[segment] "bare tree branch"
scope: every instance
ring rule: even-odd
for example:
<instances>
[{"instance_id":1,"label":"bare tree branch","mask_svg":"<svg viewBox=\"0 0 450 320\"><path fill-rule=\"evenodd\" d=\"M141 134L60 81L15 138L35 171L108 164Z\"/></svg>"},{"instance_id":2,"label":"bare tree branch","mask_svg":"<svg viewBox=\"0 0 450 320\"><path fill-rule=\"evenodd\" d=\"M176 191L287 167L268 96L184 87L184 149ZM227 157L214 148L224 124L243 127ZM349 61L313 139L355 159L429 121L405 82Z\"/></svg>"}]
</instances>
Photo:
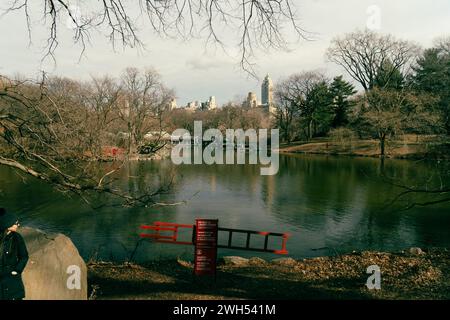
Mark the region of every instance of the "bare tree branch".
<instances>
[{"instance_id":1,"label":"bare tree branch","mask_svg":"<svg viewBox=\"0 0 450 320\"><path fill-rule=\"evenodd\" d=\"M161 126L164 111L167 106L171 92L166 90L154 71L145 72L144 87L134 87L127 91L110 78L93 79L90 83L81 83L61 78L50 78L38 83L26 80L13 80L0 76L0 164L46 182L60 191L76 194L89 204L91 196L105 194L120 200L122 205L130 206L135 205L149 206L156 205L171 205L155 199L169 190L171 183L160 182L155 188L148 187L131 190L120 187L116 176L123 168L128 155L123 153L121 164L114 163L111 169L99 166L98 161L105 157L105 146L115 143L117 132L125 129L126 125L120 116L124 100L133 99L137 101L136 110L142 112L139 118L140 132L134 131L135 135L142 137L149 128ZM156 123L149 123L154 112L159 117ZM134 78L138 83L141 78Z\"/></svg>"},{"instance_id":2,"label":"bare tree branch","mask_svg":"<svg viewBox=\"0 0 450 320\"><path fill-rule=\"evenodd\" d=\"M114 49L118 43L123 47L144 48L142 37L136 25L139 18L138 12L144 13L152 31L159 36L164 36L188 40L193 38L200 37L204 38L206 44L217 44L225 49L226 38L230 35L237 35L233 40L233 47L237 39L240 52L240 66L254 76L253 59L255 49L286 49L288 44L287 37L289 33L295 34L298 39L306 39L308 33L299 26L297 13L291 0L243 0L239 1L221 0L139 0L139 6L132 6L122 0L104 0L80 4L79 7L70 5L68 0L42 0L44 9L43 16L44 25L49 28L44 59L48 57L55 59L54 54L59 44L60 38L60 24L62 19L66 18L71 22L73 31L73 42L80 45L82 56L90 39L90 31L97 30L106 32ZM22 11L25 17L30 41L32 32L32 21L36 14L36 6L27 0L15 0L3 14L11 14L18 11Z\"/></svg>"},{"instance_id":3,"label":"bare tree branch","mask_svg":"<svg viewBox=\"0 0 450 320\"><path fill-rule=\"evenodd\" d=\"M364 31L358 31L348 34L343 37L338 37L334 39L326 54L328 59L344 68L347 73L363 87L366 92L375 86L375 80L379 71L382 70L387 62L393 65L387 76L386 83L388 83L393 74L398 70L404 75L408 74L411 69L411 65L416 59L420 51L418 46L410 42L396 39L389 35L382 35L371 31L368 30Z\"/></svg>"}]
</instances>

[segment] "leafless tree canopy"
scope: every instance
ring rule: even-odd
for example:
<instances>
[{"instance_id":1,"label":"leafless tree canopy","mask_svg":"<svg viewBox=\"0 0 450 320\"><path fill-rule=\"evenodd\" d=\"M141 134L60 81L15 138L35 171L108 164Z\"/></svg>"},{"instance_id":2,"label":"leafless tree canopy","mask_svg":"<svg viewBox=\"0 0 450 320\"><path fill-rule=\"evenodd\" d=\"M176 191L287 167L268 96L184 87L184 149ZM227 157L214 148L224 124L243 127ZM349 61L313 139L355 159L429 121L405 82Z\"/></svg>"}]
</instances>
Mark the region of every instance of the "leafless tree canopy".
<instances>
[{"instance_id":1,"label":"leafless tree canopy","mask_svg":"<svg viewBox=\"0 0 450 320\"><path fill-rule=\"evenodd\" d=\"M113 46L119 44L125 47L136 47L143 46L143 35L139 33L137 26L138 17L145 16L146 20L157 35L187 39L200 36L206 39L207 43L224 44L226 34L234 35L233 44L237 42L240 48L241 56L240 65L248 71L252 70L251 58L256 47L264 49L271 48L282 49L286 47L286 33L289 29L304 38L305 33L297 23L297 14L291 0L244 0L240 1L218 0L104 0L72 3L68 0L42 0L41 13L36 13L36 8L32 8L31 1L25 0L14 0L6 12L20 11L24 13L30 37L32 33L32 22L36 16L43 16L45 24L49 30L47 45L47 54L53 55L58 45L60 30L65 19L69 19L73 26L73 42L80 44L83 51L89 41L91 33L95 28L107 33Z\"/></svg>"},{"instance_id":2,"label":"leafless tree canopy","mask_svg":"<svg viewBox=\"0 0 450 320\"><path fill-rule=\"evenodd\" d=\"M125 108L120 109L120 117L127 123L130 140L128 144L129 148L135 148L140 146L144 139L145 134L152 130L163 131L163 118L167 107L172 99L175 95L173 91L168 89L163 85L157 72L152 69L148 69L142 72L135 68L127 68L122 76L122 80L121 87L127 99L125 103ZM129 149L128 153L135 153L139 150Z\"/></svg>"},{"instance_id":3,"label":"leafless tree canopy","mask_svg":"<svg viewBox=\"0 0 450 320\"><path fill-rule=\"evenodd\" d=\"M315 87L321 83L326 83L327 79L322 73L315 71L310 71L308 72L296 73L278 83L275 92L277 115L277 121L285 138L289 143L293 137L291 137L294 128L297 125L294 120L297 116L307 121L305 125L308 137L311 137L311 125L313 109L315 106L310 105L307 98Z\"/></svg>"},{"instance_id":4,"label":"leafless tree canopy","mask_svg":"<svg viewBox=\"0 0 450 320\"><path fill-rule=\"evenodd\" d=\"M381 35L371 31L367 30L350 33L342 37L335 38L327 52L327 57L330 61L334 62L343 67L350 76L359 83L367 91L373 88L377 74L384 67L386 63L393 64L387 79L397 71L401 71L405 76L410 70L411 64L415 61L420 51L418 47L410 42L396 39L390 35Z\"/></svg>"},{"instance_id":5,"label":"leafless tree canopy","mask_svg":"<svg viewBox=\"0 0 450 320\"><path fill-rule=\"evenodd\" d=\"M170 184L170 178L164 183L139 190L128 190L116 184L117 175L124 165L126 160L143 140L142 133L148 127L157 128L164 107L168 111L166 102L170 100L171 91L166 89L159 80L157 73L149 69L144 75L133 69L128 69L121 81L107 77L97 78L85 83L63 78L51 78L36 82L0 77L0 164L13 168L19 173L42 180L59 190L79 195L89 202L89 197L99 195L110 195L119 200L124 205L151 205L157 203L154 197L165 191ZM124 152L120 160L103 166L98 160L105 159L105 147L117 145L120 132L130 137L139 137L122 145ZM128 100L133 107L124 114ZM132 86L126 87L127 81L134 81Z\"/></svg>"},{"instance_id":6,"label":"leafless tree canopy","mask_svg":"<svg viewBox=\"0 0 450 320\"><path fill-rule=\"evenodd\" d=\"M438 38L434 41L435 43L435 47L439 49L444 53L450 55L450 36L443 36Z\"/></svg>"},{"instance_id":7,"label":"leafless tree canopy","mask_svg":"<svg viewBox=\"0 0 450 320\"><path fill-rule=\"evenodd\" d=\"M294 103L301 104L305 99L305 98L318 83L327 81L326 77L322 73L315 71L309 71L307 72L297 73L290 76L286 79L277 85L276 96L281 100L286 100Z\"/></svg>"},{"instance_id":8,"label":"leafless tree canopy","mask_svg":"<svg viewBox=\"0 0 450 320\"><path fill-rule=\"evenodd\" d=\"M390 139L406 131L426 132L436 127L439 120L432 107L437 100L432 96L424 94L419 94L406 90L391 90L379 88L375 88L359 98L358 104L360 105L359 109L356 113L357 122L362 131L368 132L379 140L380 146L380 155L385 157L385 143Z\"/></svg>"}]
</instances>

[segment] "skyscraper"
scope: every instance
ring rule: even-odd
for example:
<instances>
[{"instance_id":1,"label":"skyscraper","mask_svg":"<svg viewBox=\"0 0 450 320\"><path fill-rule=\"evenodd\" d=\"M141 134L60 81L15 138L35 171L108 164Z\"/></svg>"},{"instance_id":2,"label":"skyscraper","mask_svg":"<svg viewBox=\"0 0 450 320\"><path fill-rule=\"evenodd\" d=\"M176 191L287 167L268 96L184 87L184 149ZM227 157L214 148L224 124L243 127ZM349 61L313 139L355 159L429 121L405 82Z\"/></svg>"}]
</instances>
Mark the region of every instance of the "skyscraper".
<instances>
[{"instance_id":1,"label":"skyscraper","mask_svg":"<svg viewBox=\"0 0 450 320\"><path fill-rule=\"evenodd\" d=\"M262 105L269 107L273 104L273 84L268 74L267 74L262 84L261 91Z\"/></svg>"},{"instance_id":2,"label":"skyscraper","mask_svg":"<svg viewBox=\"0 0 450 320\"><path fill-rule=\"evenodd\" d=\"M258 106L256 94L252 92L249 92L247 98L246 102L246 106L249 108L254 108Z\"/></svg>"},{"instance_id":3,"label":"skyscraper","mask_svg":"<svg viewBox=\"0 0 450 320\"><path fill-rule=\"evenodd\" d=\"M208 103L208 109L211 110L216 109L217 107L215 96L210 96Z\"/></svg>"},{"instance_id":4,"label":"skyscraper","mask_svg":"<svg viewBox=\"0 0 450 320\"><path fill-rule=\"evenodd\" d=\"M169 110L172 110L177 108L177 103L175 98L172 98L169 103Z\"/></svg>"}]
</instances>

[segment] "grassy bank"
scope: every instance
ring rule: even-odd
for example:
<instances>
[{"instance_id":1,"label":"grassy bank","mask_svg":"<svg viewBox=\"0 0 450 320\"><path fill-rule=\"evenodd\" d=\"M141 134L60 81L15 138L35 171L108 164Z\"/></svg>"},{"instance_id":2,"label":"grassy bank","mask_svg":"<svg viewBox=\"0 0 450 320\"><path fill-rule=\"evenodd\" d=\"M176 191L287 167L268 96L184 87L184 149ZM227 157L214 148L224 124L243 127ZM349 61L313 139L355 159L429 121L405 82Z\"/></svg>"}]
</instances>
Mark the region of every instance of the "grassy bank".
<instances>
[{"instance_id":1,"label":"grassy bank","mask_svg":"<svg viewBox=\"0 0 450 320\"><path fill-rule=\"evenodd\" d=\"M216 282L203 278L194 279L192 265L187 262L173 260L156 262L141 265L131 264L116 264L104 262L90 263L88 267L88 279L91 298L96 299L450 299L450 251L443 249L431 249L421 254L413 254L409 252L392 253L364 252L332 257L324 257L301 260L286 259L282 261L268 262L257 258L241 265L221 264L218 269ZM366 267L377 264L381 269L381 290L368 290L365 285L367 280Z\"/></svg>"},{"instance_id":2,"label":"grassy bank","mask_svg":"<svg viewBox=\"0 0 450 320\"><path fill-rule=\"evenodd\" d=\"M328 154L333 155L343 155L373 157L379 157L380 153L380 148L378 140L348 139L337 140L326 137L324 138L315 138L310 141L296 142L289 144L280 144L280 153ZM406 135L396 140L387 142L386 149L386 157L392 158L421 159L427 158L434 159L450 158L450 145L447 137L429 136Z\"/></svg>"}]
</instances>

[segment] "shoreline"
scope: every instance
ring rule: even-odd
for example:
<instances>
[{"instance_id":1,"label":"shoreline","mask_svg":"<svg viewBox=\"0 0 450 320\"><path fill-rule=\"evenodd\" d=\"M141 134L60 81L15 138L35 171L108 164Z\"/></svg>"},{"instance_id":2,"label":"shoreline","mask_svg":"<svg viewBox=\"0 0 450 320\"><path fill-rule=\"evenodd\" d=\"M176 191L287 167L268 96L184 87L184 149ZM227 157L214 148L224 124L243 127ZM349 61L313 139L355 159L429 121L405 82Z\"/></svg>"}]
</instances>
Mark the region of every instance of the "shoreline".
<instances>
[{"instance_id":1,"label":"shoreline","mask_svg":"<svg viewBox=\"0 0 450 320\"><path fill-rule=\"evenodd\" d=\"M422 250L417 247L398 252L361 251L343 255L303 259L281 258L267 261L257 257L247 259L239 257L225 257L219 261L216 282L209 277L194 279L192 262L171 259L138 264L132 263L92 262L88 263L88 285L90 299L154 299L158 300L175 299L195 300L200 299L292 299L296 300L315 299L450 299L450 248L437 248ZM367 266L378 265L381 271L381 290L370 290L365 286L368 278Z\"/></svg>"},{"instance_id":2,"label":"shoreline","mask_svg":"<svg viewBox=\"0 0 450 320\"><path fill-rule=\"evenodd\" d=\"M279 150L279 154L318 154L338 156L367 157L376 158L381 158L380 151L379 141L375 139L343 138L338 139L327 137L315 138L308 141L295 141L288 144L281 144ZM423 160L450 160L450 145L446 136L426 135L417 135L411 134L402 136L398 139L386 142L386 153L383 158L390 159Z\"/></svg>"},{"instance_id":3,"label":"shoreline","mask_svg":"<svg viewBox=\"0 0 450 320\"><path fill-rule=\"evenodd\" d=\"M382 158L379 149L379 142L374 139L357 139L341 140L337 141L328 137L314 138L309 141L295 141L288 144L284 143L280 144L277 153L287 155L292 154L344 156L353 157L376 158ZM450 144L445 137L433 136L407 135L402 139L387 142L386 153L383 158L387 159L420 160L450 160ZM164 160L170 158L170 147L167 146L154 154L149 155L133 154L129 156L127 160L131 162ZM100 162L111 162L123 160L122 158L106 157L96 160Z\"/></svg>"}]
</instances>

